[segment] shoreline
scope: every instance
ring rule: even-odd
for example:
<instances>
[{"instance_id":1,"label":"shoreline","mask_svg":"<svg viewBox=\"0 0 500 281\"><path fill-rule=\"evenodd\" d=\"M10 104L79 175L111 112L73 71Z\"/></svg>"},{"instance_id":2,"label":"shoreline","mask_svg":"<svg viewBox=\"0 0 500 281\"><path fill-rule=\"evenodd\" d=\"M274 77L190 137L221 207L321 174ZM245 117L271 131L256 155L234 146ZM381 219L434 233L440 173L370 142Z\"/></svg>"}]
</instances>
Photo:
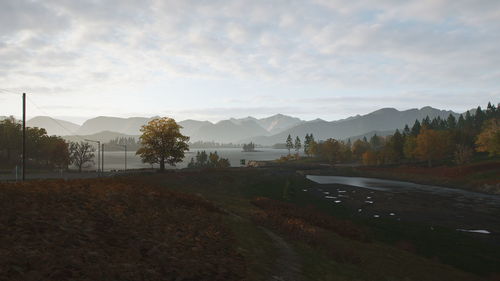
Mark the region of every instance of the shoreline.
<instances>
[{"instance_id":1,"label":"shoreline","mask_svg":"<svg viewBox=\"0 0 500 281\"><path fill-rule=\"evenodd\" d=\"M331 169L309 170L306 172L310 174L321 175L341 176L352 177L360 177L380 179L388 180L403 181L418 184L438 186L463 190L493 195L500 195L500 182L491 185L479 182L468 183L463 181L455 180L449 178L432 176L427 175L425 177L419 174L413 173L397 173L399 168L377 167L332 167Z\"/></svg>"}]
</instances>

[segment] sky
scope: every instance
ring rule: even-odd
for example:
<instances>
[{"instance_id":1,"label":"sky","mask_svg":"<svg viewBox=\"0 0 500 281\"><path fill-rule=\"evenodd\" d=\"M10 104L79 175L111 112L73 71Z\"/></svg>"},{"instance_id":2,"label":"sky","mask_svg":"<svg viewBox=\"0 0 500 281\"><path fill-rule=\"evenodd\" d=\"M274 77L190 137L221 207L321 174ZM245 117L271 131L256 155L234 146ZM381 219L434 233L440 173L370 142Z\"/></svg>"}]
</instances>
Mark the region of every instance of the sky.
<instances>
[{"instance_id":1,"label":"sky","mask_svg":"<svg viewBox=\"0 0 500 281\"><path fill-rule=\"evenodd\" d=\"M306 120L319 118L333 120L366 113L385 107L393 107L401 110L428 106L460 112L491 102L500 103L500 0L385 0L373 1L351 0L270 0L195 1L191 0L113 0L105 1L43 0L0 0L0 115L21 115L21 92L28 94L28 116L47 115L79 123L94 116L169 116L178 120L191 119L216 121L233 117L266 117L278 113L296 116Z\"/></svg>"}]
</instances>

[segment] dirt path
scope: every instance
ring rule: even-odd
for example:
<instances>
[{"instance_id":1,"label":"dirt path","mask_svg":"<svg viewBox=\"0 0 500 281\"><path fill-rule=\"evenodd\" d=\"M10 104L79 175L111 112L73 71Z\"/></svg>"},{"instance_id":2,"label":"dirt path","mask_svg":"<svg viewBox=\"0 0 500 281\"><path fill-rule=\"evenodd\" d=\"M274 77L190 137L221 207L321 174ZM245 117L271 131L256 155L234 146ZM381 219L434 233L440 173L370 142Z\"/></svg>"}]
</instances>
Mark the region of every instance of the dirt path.
<instances>
[{"instance_id":1,"label":"dirt path","mask_svg":"<svg viewBox=\"0 0 500 281\"><path fill-rule=\"evenodd\" d=\"M300 281L305 279L302 277L301 268L301 264L299 255L295 252L293 248L281 237L277 235L271 231L262 227L258 227L262 230L272 239L275 245L278 249L279 255L277 262L275 266L275 275L272 276L271 281Z\"/></svg>"},{"instance_id":2,"label":"dirt path","mask_svg":"<svg viewBox=\"0 0 500 281\"><path fill-rule=\"evenodd\" d=\"M281 237L276 234L270 230L261 226L257 227L260 229L270 237L276 247L278 251L278 255L272 277L269 281L303 281L304 279L302 275L300 257L290 245ZM244 219L240 216L227 210L223 209L223 211L240 220Z\"/></svg>"}]
</instances>

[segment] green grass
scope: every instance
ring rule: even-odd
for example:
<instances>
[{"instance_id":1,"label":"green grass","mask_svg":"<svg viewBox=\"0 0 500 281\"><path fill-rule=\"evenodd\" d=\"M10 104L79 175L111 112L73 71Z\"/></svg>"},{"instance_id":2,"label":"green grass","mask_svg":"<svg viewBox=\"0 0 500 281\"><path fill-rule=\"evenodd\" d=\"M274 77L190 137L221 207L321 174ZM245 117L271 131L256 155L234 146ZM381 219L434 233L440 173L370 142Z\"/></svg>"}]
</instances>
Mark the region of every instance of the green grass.
<instances>
[{"instance_id":1,"label":"green grass","mask_svg":"<svg viewBox=\"0 0 500 281\"><path fill-rule=\"evenodd\" d=\"M250 221L244 218L239 218L232 216L226 221L236 236L238 246L237 251L244 256L247 264L247 271L248 273L247 280L254 280L256 281L268 279L272 274L277 256L277 250L267 235Z\"/></svg>"}]
</instances>

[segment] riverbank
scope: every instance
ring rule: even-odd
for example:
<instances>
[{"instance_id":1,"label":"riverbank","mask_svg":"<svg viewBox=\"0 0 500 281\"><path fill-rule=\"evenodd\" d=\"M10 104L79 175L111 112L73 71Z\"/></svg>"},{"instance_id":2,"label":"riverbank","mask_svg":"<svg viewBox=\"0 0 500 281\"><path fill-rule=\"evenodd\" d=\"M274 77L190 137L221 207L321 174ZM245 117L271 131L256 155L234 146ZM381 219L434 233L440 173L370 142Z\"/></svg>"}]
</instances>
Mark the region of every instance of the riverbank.
<instances>
[{"instance_id":1,"label":"riverbank","mask_svg":"<svg viewBox=\"0 0 500 281\"><path fill-rule=\"evenodd\" d=\"M460 166L443 166L430 168L405 165L397 166L383 166L379 167L369 166L338 166L328 169L323 169L313 172L314 174L323 175L345 176L358 177L364 177L393 180L404 181L422 184L464 189L466 190L491 194L500 194L500 161L494 160L495 161L481 162Z\"/></svg>"}]
</instances>

